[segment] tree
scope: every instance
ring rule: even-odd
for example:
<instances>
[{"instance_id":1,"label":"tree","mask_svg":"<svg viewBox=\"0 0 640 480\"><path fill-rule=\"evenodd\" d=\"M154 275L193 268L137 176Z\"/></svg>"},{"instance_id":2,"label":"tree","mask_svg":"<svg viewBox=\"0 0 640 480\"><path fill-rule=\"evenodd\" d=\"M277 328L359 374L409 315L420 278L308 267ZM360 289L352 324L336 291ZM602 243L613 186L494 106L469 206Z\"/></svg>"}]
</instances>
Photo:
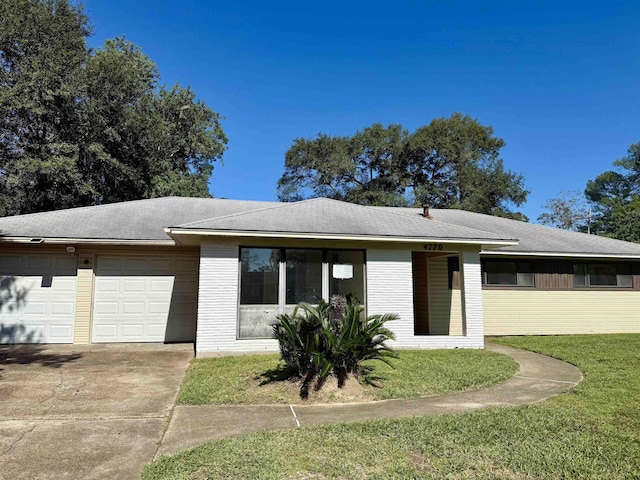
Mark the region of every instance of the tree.
<instances>
[{"instance_id":1,"label":"tree","mask_svg":"<svg viewBox=\"0 0 640 480\"><path fill-rule=\"evenodd\" d=\"M291 201L320 196L369 205L406 205L406 200L403 196L404 189L400 180L397 176L398 168L394 163L399 161L408 133L399 125L391 125L384 127L380 124L375 124L349 137L320 134L316 139L295 139L292 145L285 155L285 171L278 183L278 196L283 201Z\"/></svg>"},{"instance_id":2,"label":"tree","mask_svg":"<svg viewBox=\"0 0 640 480\"><path fill-rule=\"evenodd\" d=\"M397 206L428 203L441 208L451 207L512 217L518 215L509 210L509 204L521 205L526 199L523 177L505 169L503 162L498 155L505 142L493 136L492 127L484 127L468 116L455 114L448 118L437 119L411 134L400 125L394 124L385 127L377 123L350 136L331 136L320 133L316 139L297 138L285 155L285 171L278 183L278 195L281 200L288 201L318 196L325 196L360 204Z\"/></svg>"},{"instance_id":3,"label":"tree","mask_svg":"<svg viewBox=\"0 0 640 480\"><path fill-rule=\"evenodd\" d=\"M198 100L191 89L176 85L168 89L161 85L157 66L137 47L123 38L107 40L104 46L94 51L87 49L88 20L80 7L70 5L66 0L10 0L0 5L0 193L0 214L14 214L168 195L209 196L208 183L216 161L221 161L227 140L220 125L220 116Z\"/></svg>"},{"instance_id":4,"label":"tree","mask_svg":"<svg viewBox=\"0 0 640 480\"><path fill-rule=\"evenodd\" d=\"M81 88L79 79L87 54L84 38L89 34L88 20L79 8L71 6L64 0L35 1L7 0L0 3L0 214L26 213L30 211L52 209L59 205L65 206L88 200L92 188L84 182L77 165L78 145L74 138L77 125L77 105Z\"/></svg>"},{"instance_id":5,"label":"tree","mask_svg":"<svg viewBox=\"0 0 640 480\"><path fill-rule=\"evenodd\" d=\"M159 75L155 64L134 45L122 38L110 40L90 58L86 66L87 96L83 106L86 145L81 159L86 176L91 176L99 198L120 201L169 195L208 196L208 182L213 169L213 161L221 159L226 138L220 126L218 115L196 99L192 90L176 85L169 90L158 87Z\"/></svg>"},{"instance_id":6,"label":"tree","mask_svg":"<svg viewBox=\"0 0 640 480\"><path fill-rule=\"evenodd\" d=\"M617 171L608 171L604 172L588 182L585 191L585 196L593 207L594 211L593 232L623 240L640 242L640 142L630 145L626 156L613 162L614 167L617 167Z\"/></svg>"},{"instance_id":7,"label":"tree","mask_svg":"<svg viewBox=\"0 0 640 480\"><path fill-rule=\"evenodd\" d=\"M588 211L584 197L577 191L562 192L556 197L548 199L543 206L547 211L541 214L537 219L540 223L554 227L573 231L585 230L588 219Z\"/></svg>"},{"instance_id":8,"label":"tree","mask_svg":"<svg viewBox=\"0 0 640 480\"><path fill-rule=\"evenodd\" d=\"M435 119L429 124L418 129L409 140L404 162L406 183L413 191L416 203L428 203L437 208L458 208L481 213L505 216L515 216L509 209L509 202L519 206L525 201L528 193L524 188L524 179L521 175L505 170L503 162L499 157L499 151L506 144L503 140L493 136L493 127L485 127L469 116L454 113L451 117Z\"/></svg>"}]
</instances>

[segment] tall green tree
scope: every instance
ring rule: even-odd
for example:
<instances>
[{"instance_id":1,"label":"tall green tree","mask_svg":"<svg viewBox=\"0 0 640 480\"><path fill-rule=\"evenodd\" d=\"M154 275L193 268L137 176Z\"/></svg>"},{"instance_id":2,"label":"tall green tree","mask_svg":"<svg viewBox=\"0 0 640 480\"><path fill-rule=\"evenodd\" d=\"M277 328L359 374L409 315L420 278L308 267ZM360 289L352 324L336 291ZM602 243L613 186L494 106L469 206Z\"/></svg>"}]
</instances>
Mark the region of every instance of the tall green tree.
<instances>
[{"instance_id":1,"label":"tall green tree","mask_svg":"<svg viewBox=\"0 0 640 480\"><path fill-rule=\"evenodd\" d=\"M208 184L215 162L221 161L227 140L220 124L221 117L196 98L193 90L177 85L167 88L160 84L160 76L155 64L137 47L123 38L107 40L104 46L94 51L87 48L86 39L90 33L88 21L81 8L62 0L8 0L0 5L0 196L0 214L13 214L168 195L209 196Z\"/></svg>"},{"instance_id":2,"label":"tall green tree","mask_svg":"<svg viewBox=\"0 0 640 480\"><path fill-rule=\"evenodd\" d=\"M626 156L613 162L615 170L604 172L588 182L585 191L585 196L593 207L594 211L593 231L596 233L627 241L640 242L640 142L630 145Z\"/></svg>"},{"instance_id":3,"label":"tall green tree","mask_svg":"<svg viewBox=\"0 0 640 480\"><path fill-rule=\"evenodd\" d=\"M88 200L91 195L91 186L84 181L77 165L78 147L75 136L78 123L78 105L82 89L80 78L87 55L85 39L89 33L88 20L79 7L72 6L65 0L34 1L16 0L3 0L0 4L0 215L52 209L60 206L74 206Z\"/></svg>"},{"instance_id":4,"label":"tall green tree","mask_svg":"<svg viewBox=\"0 0 640 480\"><path fill-rule=\"evenodd\" d=\"M427 202L435 207L444 208L456 208L488 214L513 217L519 215L510 210L510 203L518 206L525 202L528 193L524 188L524 178L520 175L505 169L503 160L499 158L500 149L506 144L503 140L494 136L492 127L484 126L469 116L456 113L450 117L435 119L429 124L418 129L409 140L404 162L407 186L411 188L416 202L421 203Z\"/></svg>"},{"instance_id":5,"label":"tall green tree","mask_svg":"<svg viewBox=\"0 0 640 480\"><path fill-rule=\"evenodd\" d=\"M396 165L402 153L408 134L400 125L391 125L384 127L379 124L375 124L349 137L320 134L313 140L297 138L285 155L285 171L278 183L278 196L283 201L293 201L311 197L323 196L361 204L380 205L403 205L407 202L403 195L404 187L397 175L399 171Z\"/></svg>"},{"instance_id":6,"label":"tall green tree","mask_svg":"<svg viewBox=\"0 0 640 480\"><path fill-rule=\"evenodd\" d=\"M317 196L325 196L361 204L398 206L428 203L441 208L451 207L498 215L517 217L510 209L510 204L521 205L526 199L523 177L505 169L499 153L505 142L493 136L493 128L483 126L469 116L455 114L448 118L437 119L411 133L398 124L386 126L375 124L349 136L330 136L321 134L315 139L297 138L285 155L285 170L278 183L278 195L281 200L288 201Z\"/></svg>"}]
</instances>

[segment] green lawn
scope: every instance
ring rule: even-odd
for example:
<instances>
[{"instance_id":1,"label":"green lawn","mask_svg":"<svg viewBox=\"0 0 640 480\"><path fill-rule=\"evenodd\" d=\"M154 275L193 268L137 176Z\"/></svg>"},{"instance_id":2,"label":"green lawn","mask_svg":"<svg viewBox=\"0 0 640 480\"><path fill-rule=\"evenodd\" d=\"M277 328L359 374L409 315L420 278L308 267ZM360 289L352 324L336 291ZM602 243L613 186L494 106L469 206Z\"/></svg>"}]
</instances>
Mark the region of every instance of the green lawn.
<instances>
[{"instance_id":1,"label":"green lawn","mask_svg":"<svg viewBox=\"0 0 640 480\"><path fill-rule=\"evenodd\" d=\"M574 363L585 373L585 379L573 392L561 395L539 404L513 408L498 408L466 414L326 426L251 435L203 445L170 457L164 457L145 468L143 479L187 479L242 478L275 479L375 478L528 479L640 479L640 335L589 336L535 337L494 339L498 343L534 350Z\"/></svg>"},{"instance_id":2,"label":"green lawn","mask_svg":"<svg viewBox=\"0 0 640 480\"><path fill-rule=\"evenodd\" d=\"M393 361L394 369L381 362L371 361L366 366L371 369L362 379L364 399L377 400L395 398L407 398L439 394L462 390L479 388L508 379L517 371L517 364L509 357L491 352L475 350L458 350L429 351L401 350L399 359ZM263 404L300 402L297 385L282 379L278 355L246 355L199 359L192 362L181 387L178 398L179 404ZM340 401L340 397L328 397L327 401ZM275 377L275 381L266 381Z\"/></svg>"}]
</instances>

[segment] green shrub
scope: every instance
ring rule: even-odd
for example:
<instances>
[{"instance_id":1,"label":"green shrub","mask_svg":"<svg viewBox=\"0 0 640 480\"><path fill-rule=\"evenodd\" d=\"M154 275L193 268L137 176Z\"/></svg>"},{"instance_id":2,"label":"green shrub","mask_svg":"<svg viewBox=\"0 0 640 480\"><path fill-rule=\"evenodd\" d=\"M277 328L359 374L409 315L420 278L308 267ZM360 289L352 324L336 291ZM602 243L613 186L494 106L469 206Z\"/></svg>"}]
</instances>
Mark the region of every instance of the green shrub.
<instances>
[{"instance_id":1,"label":"green shrub","mask_svg":"<svg viewBox=\"0 0 640 480\"><path fill-rule=\"evenodd\" d=\"M397 354L384 342L395 337L385 326L386 322L398 319L396 314L363 316L363 308L357 301L337 295L331 298L330 303L320 299L317 306L306 303L300 303L291 314L279 314L277 323L273 325L274 336L279 342L281 357L288 369L295 375L302 379L301 395L304 399L308 394L309 387L315 380L315 389L319 390L330 374L336 375L338 383L341 388L350 374L357 376L362 372L362 362L366 360L379 360L389 364L390 358L397 358Z\"/></svg>"}]
</instances>

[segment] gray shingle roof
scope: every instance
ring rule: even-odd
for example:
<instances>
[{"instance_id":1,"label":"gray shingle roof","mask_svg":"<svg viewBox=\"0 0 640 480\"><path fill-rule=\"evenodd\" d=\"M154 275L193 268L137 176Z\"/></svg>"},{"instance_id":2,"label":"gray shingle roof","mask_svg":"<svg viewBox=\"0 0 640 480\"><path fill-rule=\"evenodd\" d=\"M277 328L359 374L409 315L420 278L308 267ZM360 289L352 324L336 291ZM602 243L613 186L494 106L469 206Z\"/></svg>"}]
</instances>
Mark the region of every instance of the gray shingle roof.
<instances>
[{"instance_id":1,"label":"gray shingle roof","mask_svg":"<svg viewBox=\"0 0 640 480\"><path fill-rule=\"evenodd\" d=\"M243 201L220 199L178 197L164 197L152 199L125 202L0 218L0 236L89 239L94 240L102 239L109 240L160 240L171 241L165 232L164 227L174 224L194 221L219 215L224 215L261 208L274 202Z\"/></svg>"},{"instance_id":2,"label":"gray shingle roof","mask_svg":"<svg viewBox=\"0 0 640 480\"><path fill-rule=\"evenodd\" d=\"M449 223L475 229L499 232L506 236L519 239L518 245L501 247L494 253L530 253L561 254L573 255L577 254L610 256L614 255L625 256L640 256L640 244L622 241L605 237L575 232L493 216L460 210L450 209L431 209L431 215L434 221L439 222ZM417 209L411 208L373 207L385 210L401 211L407 214L413 214Z\"/></svg>"},{"instance_id":3,"label":"gray shingle roof","mask_svg":"<svg viewBox=\"0 0 640 480\"><path fill-rule=\"evenodd\" d=\"M259 232L286 232L311 236L315 234L387 237L391 240L410 237L428 240L473 240L488 243L504 240L518 239L519 245L502 247L494 252L513 253L543 253L563 255L640 256L640 244L631 243L459 210L431 210L431 220L421 218L421 209L384 207L368 207L325 199L315 199L303 202L287 203L175 197L160 198L0 218L0 236L8 237L135 241L171 241L163 229L167 226L176 230L204 230Z\"/></svg>"},{"instance_id":4,"label":"gray shingle roof","mask_svg":"<svg viewBox=\"0 0 640 480\"><path fill-rule=\"evenodd\" d=\"M178 231L182 229L192 230L239 231L299 234L316 234L342 236L363 236L393 238L407 238L472 241L484 240L490 241L509 241L514 239L499 232L491 232L440 222L433 222L422 217L418 210L411 212L397 212L391 209L384 210L323 198L317 198L305 201L290 203L277 203L258 210L238 213L180 225L171 230Z\"/></svg>"}]
</instances>

